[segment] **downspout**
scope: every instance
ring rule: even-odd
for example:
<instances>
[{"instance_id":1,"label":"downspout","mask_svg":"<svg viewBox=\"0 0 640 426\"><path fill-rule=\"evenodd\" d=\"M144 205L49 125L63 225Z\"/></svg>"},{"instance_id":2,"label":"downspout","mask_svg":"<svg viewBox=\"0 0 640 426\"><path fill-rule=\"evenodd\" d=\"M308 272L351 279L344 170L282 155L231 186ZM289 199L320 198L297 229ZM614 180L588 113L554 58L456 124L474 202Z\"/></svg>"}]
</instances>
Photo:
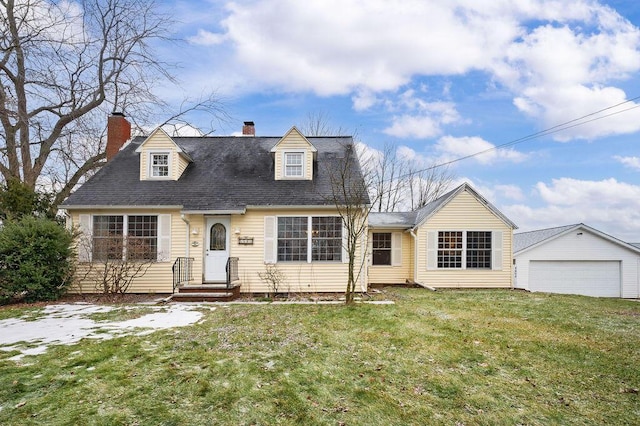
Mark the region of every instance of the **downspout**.
<instances>
[{"instance_id":1,"label":"downspout","mask_svg":"<svg viewBox=\"0 0 640 426\"><path fill-rule=\"evenodd\" d=\"M185 257L189 257L190 247L189 241L190 237L190 221L185 217L187 216L183 213L182 212L181 217L182 221L185 222L185 223L187 227L186 238Z\"/></svg>"},{"instance_id":2,"label":"downspout","mask_svg":"<svg viewBox=\"0 0 640 426\"><path fill-rule=\"evenodd\" d=\"M416 282L418 281L417 275L418 267L418 247L417 236L415 233L413 228L412 227L409 231L410 234L413 239L414 243L414 272L413 281Z\"/></svg>"}]
</instances>

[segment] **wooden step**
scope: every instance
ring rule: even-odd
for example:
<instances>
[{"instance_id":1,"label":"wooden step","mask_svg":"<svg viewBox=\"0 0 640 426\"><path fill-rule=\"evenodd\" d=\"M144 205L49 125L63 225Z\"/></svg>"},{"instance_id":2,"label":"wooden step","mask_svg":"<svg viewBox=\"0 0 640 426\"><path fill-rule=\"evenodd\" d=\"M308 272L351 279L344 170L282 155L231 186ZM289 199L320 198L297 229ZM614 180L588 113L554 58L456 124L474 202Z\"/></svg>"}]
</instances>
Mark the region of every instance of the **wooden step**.
<instances>
[{"instance_id":1,"label":"wooden step","mask_svg":"<svg viewBox=\"0 0 640 426\"><path fill-rule=\"evenodd\" d=\"M205 302L207 301L212 302L229 301L234 300L237 296L232 292L207 292L203 293L191 292L186 293L177 293L172 295L171 299L172 301L187 302Z\"/></svg>"}]
</instances>

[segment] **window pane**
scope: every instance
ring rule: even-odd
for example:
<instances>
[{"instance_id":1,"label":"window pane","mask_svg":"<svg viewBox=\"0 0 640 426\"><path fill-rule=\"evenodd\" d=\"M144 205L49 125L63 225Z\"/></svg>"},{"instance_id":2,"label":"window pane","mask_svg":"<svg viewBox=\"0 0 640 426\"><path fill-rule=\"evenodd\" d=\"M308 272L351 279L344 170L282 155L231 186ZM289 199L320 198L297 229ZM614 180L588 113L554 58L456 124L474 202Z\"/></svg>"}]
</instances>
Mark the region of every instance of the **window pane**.
<instances>
[{"instance_id":1,"label":"window pane","mask_svg":"<svg viewBox=\"0 0 640 426\"><path fill-rule=\"evenodd\" d=\"M213 251L222 250L226 250L226 229L224 225L220 223L216 223L211 227L210 234L210 245L209 250L215 250Z\"/></svg>"},{"instance_id":2,"label":"window pane","mask_svg":"<svg viewBox=\"0 0 640 426\"><path fill-rule=\"evenodd\" d=\"M285 153L285 176L290 177L303 177L303 159L304 161L303 153Z\"/></svg>"},{"instance_id":3,"label":"window pane","mask_svg":"<svg viewBox=\"0 0 640 426\"><path fill-rule=\"evenodd\" d=\"M93 230L92 253L93 259L97 261L112 260L121 260L123 256L123 216L93 216Z\"/></svg>"},{"instance_id":4,"label":"window pane","mask_svg":"<svg viewBox=\"0 0 640 426\"><path fill-rule=\"evenodd\" d=\"M472 269L491 269L491 231L467 231L467 250L466 267Z\"/></svg>"},{"instance_id":5,"label":"window pane","mask_svg":"<svg viewBox=\"0 0 640 426\"><path fill-rule=\"evenodd\" d=\"M127 234L127 240L126 255L128 260L153 260L157 259L157 216L132 215L128 217Z\"/></svg>"},{"instance_id":6,"label":"window pane","mask_svg":"<svg viewBox=\"0 0 640 426\"><path fill-rule=\"evenodd\" d=\"M152 154L151 159L152 169L151 167L153 177L165 177L169 176L169 154Z\"/></svg>"},{"instance_id":7,"label":"window pane","mask_svg":"<svg viewBox=\"0 0 640 426\"><path fill-rule=\"evenodd\" d=\"M307 232L308 222L307 217L278 217L278 261L307 261Z\"/></svg>"},{"instance_id":8,"label":"window pane","mask_svg":"<svg viewBox=\"0 0 640 426\"><path fill-rule=\"evenodd\" d=\"M372 265L391 265L391 249L392 233L373 233L372 240L373 247L372 254Z\"/></svg>"},{"instance_id":9,"label":"window pane","mask_svg":"<svg viewBox=\"0 0 640 426\"><path fill-rule=\"evenodd\" d=\"M312 261L342 261L342 221L340 217L312 217Z\"/></svg>"},{"instance_id":10,"label":"window pane","mask_svg":"<svg viewBox=\"0 0 640 426\"><path fill-rule=\"evenodd\" d=\"M440 231L438 234L438 243L437 262L438 268L462 268L462 254L463 244L461 231Z\"/></svg>"}]
</instances>

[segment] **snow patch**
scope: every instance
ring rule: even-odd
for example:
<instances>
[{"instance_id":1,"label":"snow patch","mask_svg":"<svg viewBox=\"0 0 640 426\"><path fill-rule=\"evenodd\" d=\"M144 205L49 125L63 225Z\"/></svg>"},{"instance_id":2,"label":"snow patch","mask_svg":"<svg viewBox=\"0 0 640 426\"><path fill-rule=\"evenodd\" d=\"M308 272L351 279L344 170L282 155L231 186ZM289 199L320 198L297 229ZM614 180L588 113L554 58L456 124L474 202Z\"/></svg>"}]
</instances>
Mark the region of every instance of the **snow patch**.
<instances>
[{"instance_id":1,"label":"snow patch","mask_svg":"<svg viewBox=\"0 0 640 426\"><path fill-rule=\"evenodd\" d=\"M53 344L74 344L84 338L101 339L105 340L129 334L142 335L148 334L157 330L187 326L197 323L202 317L203 313L196 310L201 308L197 305L190 305L178 304L167 307L151 307L154 309L167 311L151 313L135 319L117 322L97 322L88 317L92 314L109 312L117 308L110 306L101 306L82 303L72 304L49 305L45 308L41 317L34 321L26 321L20 318L13 318L0 321L0 350L9 351L16 350L21 353L8 359L17 361L26 355L35 355L43 353Z\"/></svg>"}]
</instances>

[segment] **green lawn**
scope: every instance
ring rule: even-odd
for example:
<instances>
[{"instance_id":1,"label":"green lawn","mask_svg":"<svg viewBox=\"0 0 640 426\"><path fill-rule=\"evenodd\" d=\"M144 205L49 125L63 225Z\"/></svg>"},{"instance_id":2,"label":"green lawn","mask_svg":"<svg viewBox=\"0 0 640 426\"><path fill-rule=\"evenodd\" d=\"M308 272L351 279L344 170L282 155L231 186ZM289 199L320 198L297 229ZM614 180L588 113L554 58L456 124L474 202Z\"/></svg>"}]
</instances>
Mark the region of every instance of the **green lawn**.
<instances>
[{"instance_id":1,"label":"green lawn","mask_svg":"<svg viewBox=\"0 0 640 426\"><path fill-rule=\"evenodd\" d=\"M197 424L262 425L269 424L344 425L503 424L637 424L640 416L640 302L505 291L440 291L435 293L418 289L387 289L385 296L396 301L396 305L361 305L351 308L339 305L235 305L206 312L204 321L194 326L104 341L83 341L76 345L51 347L46 354L22 359L22 366L8 360L12 353L0 352L0 424L186 425Z\"/></svg>"}]
</instances>

